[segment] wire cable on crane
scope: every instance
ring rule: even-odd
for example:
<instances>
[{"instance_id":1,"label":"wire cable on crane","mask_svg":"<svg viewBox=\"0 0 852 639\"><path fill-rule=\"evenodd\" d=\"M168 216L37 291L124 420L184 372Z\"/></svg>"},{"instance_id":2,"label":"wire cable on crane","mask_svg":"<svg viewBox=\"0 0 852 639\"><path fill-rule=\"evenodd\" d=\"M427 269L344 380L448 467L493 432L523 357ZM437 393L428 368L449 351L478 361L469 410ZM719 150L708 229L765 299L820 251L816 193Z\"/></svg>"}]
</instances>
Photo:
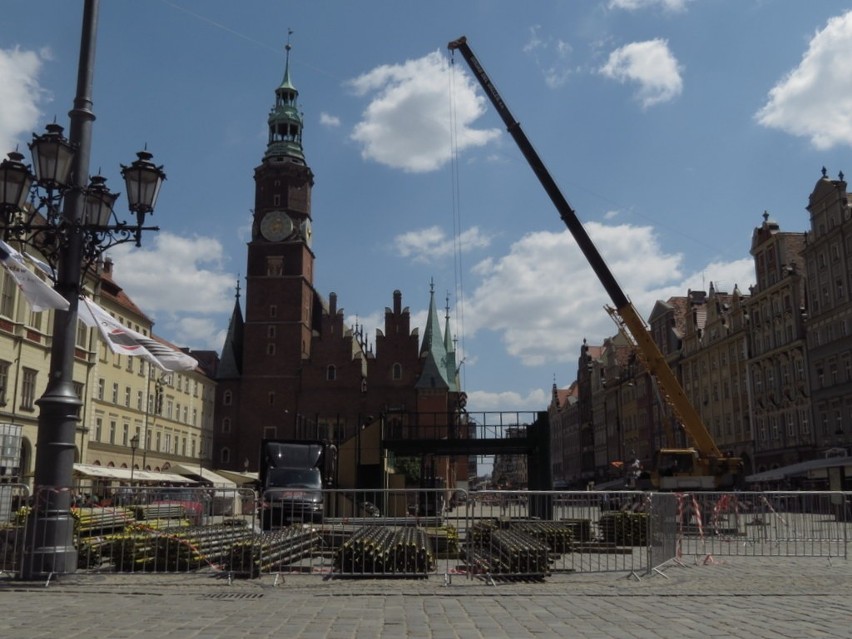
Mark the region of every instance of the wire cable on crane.
<instances>
[{"instance_id":1,"label":"wire cable on crane","mask_svg":"<svg viewBox=\"0 0 852 639\"><path fill-rule=\"evenodd\" d=\"M458 360L460 390L465 388L465 373L461 366L466 356L464 336L464 306L465 302L463 276L461 235L462 231L459 179L457 122L455 98L455 71L454 58L450 56L448 79L449 84L450 140L450 158L453 228L454 282L456 301L455 313L457 327L456 336L461 346L462 359Z\"/></svg>"}]
</instances>

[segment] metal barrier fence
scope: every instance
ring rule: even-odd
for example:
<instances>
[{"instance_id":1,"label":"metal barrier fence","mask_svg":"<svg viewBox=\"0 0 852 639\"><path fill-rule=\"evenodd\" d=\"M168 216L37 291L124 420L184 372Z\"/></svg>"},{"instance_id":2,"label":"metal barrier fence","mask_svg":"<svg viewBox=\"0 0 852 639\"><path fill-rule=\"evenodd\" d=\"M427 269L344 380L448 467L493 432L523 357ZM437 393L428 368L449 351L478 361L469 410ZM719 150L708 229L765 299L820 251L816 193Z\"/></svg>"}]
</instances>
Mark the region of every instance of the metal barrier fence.
<instances>
[{"instance_id":1,"label":"metal barrier fence","mask_svg":"<svg viewBox=\"0 0 852 639\"><path fill-rule=\"evenodd\" d=\"M519 533L544 543L548 548L533 547L543 561L545 549L547 564L538 565L525 576L543 578L552 573L579 572L610 572L647 573L649 569L649 510L652 494L638 492L539 492L517 491L480 491L470 495L469 524L466 548L475 549L474 560L470 568L475 572L487 567L488 575L513 576L514 558L507 562L505 546L518 546L521 542L514 533ZM495 560L483 559L480 548L484 548ZM489 538L488 530L497 531L496 539L493 532Z\"/></svg>"},{"instance_id":2,"label":"metal barrier fence","mask_svg":"<svg viewBox=\"0 0 852 639\"><path fill-rule=\"evenodd\" d=\"M326 577L438 577L495 580L506 579L543 580L562 572L619 572L640 576L684 556L736 555L846 558L850 522L849 493L699 493L476 491L434 489L289 491L272 502L259 501L251 489L120 487L96 504L75 498L71 509L77 570L113 572L170 572L211 571L237 578L266 574L305 573ZM0 485L0 571L19 576L24 556L27 527L38 529L37 514L50 508L29 508L32 501L52 498L49 490L31 497L24 485Z\"/></svg>"},{"instance_id":3,"label":"metal barrier fence","mask_svg":"<svg viewBox=\"0 0 852 639\"><path fill-rule=\"evenodd\" d=\"M852 494L841 492L746 492L720 493L702 492L678 495L678 520L679 556L759 556L848 558L848 545L852 520Z\"/></svg>"},{"instance_id":4,"label":"metal barrier fence","mask_svg":"<svg viewBox=\"0 0 852 639\"><path fill-rule=\"evenodd\" d=\"M22 484L2 483L0 487L0 574L18 575L20 571L24 545L24 529L25 509L30 500L29 488Z\"/></svg>"}]
</instances>

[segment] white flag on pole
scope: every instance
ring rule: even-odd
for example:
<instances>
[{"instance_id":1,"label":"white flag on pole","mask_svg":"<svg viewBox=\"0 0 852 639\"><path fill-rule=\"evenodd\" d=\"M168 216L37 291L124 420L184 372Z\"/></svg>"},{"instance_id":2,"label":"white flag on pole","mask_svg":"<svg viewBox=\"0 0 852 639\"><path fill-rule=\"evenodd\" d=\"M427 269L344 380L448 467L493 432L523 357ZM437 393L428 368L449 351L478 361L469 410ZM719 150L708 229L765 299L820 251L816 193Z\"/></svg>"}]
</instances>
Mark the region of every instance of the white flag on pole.
<instances>
[{"instance_id":1,"label":"white flag on pole","mask_svg":"<svg viewBox=\"0 0 852 639\"><path fill-rule=\"evenodd\" d=\"M138 356L165 371L194 370L198 365L197 360L179 350L145 336L123 325L102 308L87 298L81 297L82 304L79 310L79 318L90 327L97 327L102 337L113 352L130 356Z\"/></svg>"},{"instance_id":2,"label":"white flag on pole","mask_svg":"<svg viewBox=\"0 0 852 639\"><path fill-rule=\"evenodd\" d=\"M20 289L23 295L30 305L33 311L37 312L49 309L67 310L70 306L66 299L27 267L24 261L24 256L5 242L0 239L0 263L14 280Z\"/></svg>"}]
</instances>

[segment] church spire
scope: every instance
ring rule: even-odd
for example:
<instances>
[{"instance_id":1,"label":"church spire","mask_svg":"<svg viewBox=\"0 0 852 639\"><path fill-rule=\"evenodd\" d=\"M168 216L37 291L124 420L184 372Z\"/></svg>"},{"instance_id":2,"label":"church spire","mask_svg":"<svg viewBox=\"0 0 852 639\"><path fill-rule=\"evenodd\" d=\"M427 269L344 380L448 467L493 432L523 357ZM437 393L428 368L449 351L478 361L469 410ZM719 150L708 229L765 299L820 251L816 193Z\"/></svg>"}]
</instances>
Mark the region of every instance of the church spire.
<instances>
[{"instance_id":1,"label":"church spire","mask_svg":"<svg viewBox=\"0 0 852 639\"><path fill-rule=\"evenodd\" d=\"M421 358L425 358L424 368L420 379L417 384L418 388L430 387L434 388L438 386L448 388L452 385L447 375L447 354L444 341L441 334L440 321L434 298L434 281L430 281L430 300L423 340L420 351Z\"/></svg>"},{"instance_id":2,"label":"church spire","mask_svg":"<svg viewBox=\"0 0 852 639\"><path fill-rule=\"evenodd\" d=\"M244 322L240 305L240 284L238 278L236 287L235 302L220 360L217 370L216 378L220 380L227 379L236 379L241 376L242 364Z\"/></svg>"},{"instance_id":3,"label":"church spire","mask_svg":"<svg viewBox=\"0 0 852 639\"><path fill-rule=\"evenodd\" d=\"M302 145L302 136L303 120L297 104L298 92L292 82L290 75L290 52L292 48L290 42L290 36L294 32L288 29L288 40L285 47L286 55L284 78L281 83L275 91L276 100L268 118L269 136L265 159L275 159L281 161L292 161L304 164L304 155Z\"/></svg>"},{"instance_id":4,"label":"church spire","mask_svg":"<svg viewBox=\"0 0 852 639\"><path fill-rule=\"evenodd\" d=\"M449 296L448 292L446 297L445 316L444 341L446 356L447 380L449 381L450 391L458 391L458 380L456 359L455 346L450 327Z\"/></svg>"}]
</instances>

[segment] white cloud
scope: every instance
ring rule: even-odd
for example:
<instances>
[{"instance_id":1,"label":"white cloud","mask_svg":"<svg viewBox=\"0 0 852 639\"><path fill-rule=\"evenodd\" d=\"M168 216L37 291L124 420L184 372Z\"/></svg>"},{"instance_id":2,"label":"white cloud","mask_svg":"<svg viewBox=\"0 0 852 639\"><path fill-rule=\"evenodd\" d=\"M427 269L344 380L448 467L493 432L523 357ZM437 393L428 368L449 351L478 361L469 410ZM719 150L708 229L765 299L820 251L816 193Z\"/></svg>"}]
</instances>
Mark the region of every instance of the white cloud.
<instances>
[{"instance_id":1,"label":"white cloud","mask_svg":"<svg viewBox=\"0 0 852 639\"><path fill-rule=\"evenodd\" d=\"M138 248L125 244L114 247L108 251L114 262L114 278L136 304L157 323L154 332L179 345L195 348L219 350L223 344L222 325L226 323L234 304L235 276L223 270L224 249L218 240L204 237L182 237L161 231L142 247Z\"/></svg>"},{"instance_id":2,"label":"white cloud","mask_svg":"<svg viewBox=\"0 0 852 639\"><path fill-rule=\"evenodd\" d=\"M16 47L12 49L0 50L0 121L0 153L5 153L14 149L20 142L20 135L27 136L38 127L40 116L39 104L49 100L50 96L39 84L38 77L44 61L51 59L50 49L43 49L39 52L22 50Z\"/></svg>"},{"instance_id":3,"label":"white cloud","mask_svg":"<svg viewBox=\"0 0 852 639\"><path fill-rule=\"evenodd\" d=\"M573 49L571 45L563 40L551 38L543 38L540 34L540 24L530 28L530 38L523 48L524 52L534 57L537 64L544 75L546 85L551 88L557 88L564 85L568 80L572 72L569 62Z\"/></svg>"},{"instance_id":4,"label":"white cloud","mask_svg":"<svg viewBox=\"0 0 852 639\"><path fill-rule=\"evenodd\" d=\"M678 12L685 10L687 3L692 0L610 0L607 6L611 9L619 9L631 11L659 7L667 11Z\"/></svg>"},{"instance_id":5,"label":"white cloud","mask_svg":"<svg viewBox=\"0 0 852 639\"><path fill-rule=\"evenodd\" d=\"M332 128L338 127L341 125L341 121L339 117L331 115L323 111L320 115L320 124Z\"/></svg>"},{"instance_id":6,"label":"white cloud","mask_svg":"<svg viewBox=\"0 0 852 639\"><path fill-rule=\"evenodd\" d=\"M779 129L794 135L810 138L811 143L818 149L827 149L839 144L852 145L852 84L848 70L849 60L852 55L852 11L829 20L825 28L814 35L799 65L770 90L767 103L756 113L756 120L763 126Z\"/></svg>"},{"instance_id":7,"label":"white cloud","mask_svg":"<svg viewBox=\"0 0 852 639\"><path fill-rule=\"evenodd\" d=\"M439 225L426 228L420 229L401 234L394 238L393 245L398 255L405 258L410 258L418 262L430 262L453 254L456 248L463 252L468 252L474 249L485 248L490 245L491 238L485 235L475 226L463 232L455 239L449 237Z\"/></svg>"},{"instance_id":8,"label":"white cloud","mask_svg":"<svg viewBox=\"0 0 852 639\"><path fill-rule=\"evenodd\" d=\"M411 173L435 171L451 159L451 123L454 119L454 139L458 152L473 147L483 146L498 137L499 129L474 129L470 125L484 113L486 97L476 94L474 80L456 64L452 73L444 57L436 51L426 56L397 65L382 65L348 82L358 96L370 95L370 102L362 115L362 119L353 130L351 138L360 144L362 158ZM453 80L452 100L454 109L450 114L449 78Z\"/></svg>"},{"instance_id":9,"label":"white cloud","mask_svg":"<svg viewBox=\"0 0 852 639\"><path fill-rule=\"evenodd\" d=\"M519 411L540 410L548 405L551 399L550 392L540 389L533 389L525 395L512 391L499 392L477 391L468 391L468 406L476 411Z\"/></svg>"},{"instance_id":10,"label":"white cloud","mask_svg":"<svg viewBox=\"0 0 852 639\"><path fill-rule=\"evenodd\" d=\"M632 82L639 85L636 96L644 108L672 100L682 92L682 82L680 65L669 49L667 41L662 38L647 41L630 43L611 52L607 62L599 71L603 75L623 83Z\"/></svg>"},{"instance_id":11,"label":"white cloud","mask_svg":"<svg viewBox=\"0 0 852 639\"><path fill-rule=\"evenodd\" d=\"M482 279L465 304L466 334L472 337L477 331L490 330L499 334L508 354L529 366L575 361L583 338L596 341L616 333L616 327L602 306L613 304L568 231L559 233L539 232L528 234L513 245L508 255L479 262L474 271ZM651 228L625 225L607 226L596 223L586 223L585 228L623 289L643 317L647 317L657 300L686 294L688 288L701 289L704 282L718 281L720 289L732 290L735 282L745 294L753 280L753 267L750 260L713 264L695 274L683 276L683 256L664 254Z\"/></svg>"}]
</instances>

